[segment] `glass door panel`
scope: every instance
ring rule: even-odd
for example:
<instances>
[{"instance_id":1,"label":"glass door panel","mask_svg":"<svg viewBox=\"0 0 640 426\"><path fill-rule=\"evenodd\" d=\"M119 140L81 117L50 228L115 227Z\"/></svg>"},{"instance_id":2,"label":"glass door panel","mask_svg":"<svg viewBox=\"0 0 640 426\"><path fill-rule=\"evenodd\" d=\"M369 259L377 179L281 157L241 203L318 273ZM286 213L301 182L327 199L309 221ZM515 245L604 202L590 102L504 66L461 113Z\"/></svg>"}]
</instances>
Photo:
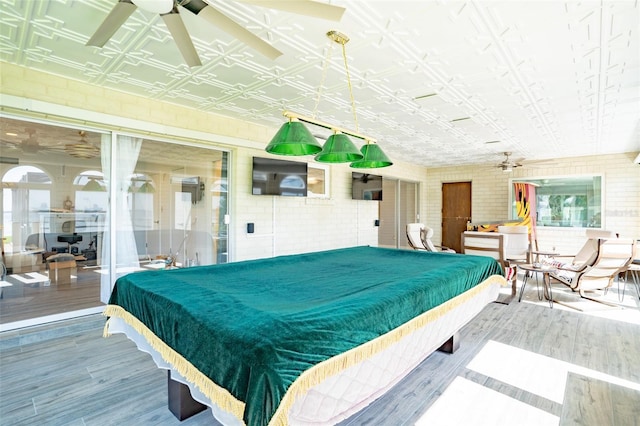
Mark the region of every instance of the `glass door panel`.
<instances>
[{"instance_id":1,"label":"glass door panel","mask_svg":"<svg viewBox=\"0 0 640 426\"><path fill-rule=\"evenodd\" d=\"M406 224L415 222L417 217L418 195L418 183L387 179L383 178L383 200L379 205L379 211L380 223L378 239L380 247L405 248L409 248L406 233Z\"/></svg>"},{"instance_id":2,"label":"glass door panel","mask_svg":"<svg viewBox=\"0 0 640 426\"><path fill-rule=\"evenodd\" d=\"M2 259L0 297L0 331L100 311L107 301L115 280L124 274L151 269L178 268L227 262L228 230L228 153L218 150L61 126L48 123L3 117L1 121L2 129L0 176L2 183L1 207Z\"/></svg>"},{"instance_id":3,"label":"glass door panel","mask_svg":"<svg viewBox=\"0 0 640 426\"><path fill-rule=\"evenodd\" d=\"M96 273L99 256L96 242L102 234L108 201L102 178L101 150L109 148L109 136L98 132L26 120L3 117L0 122L2 129L0 176L2 180L1 216L3 277L0 292L0 326L20 322L26 325L42 322L39 318L61 319L74 312L101 308L100 293L100 274ZM103 136L107 137L107 145L102 145Z\"/></svg>"},{"instance_id":4,"label":"glass door panel","mask_svg":"<svg viewBox=\"0 0 640 426\"><path fill-rule=\"evenodd\" d=\"M384 178L383 181L383 200L379 204L379 211L380 225L378 231L378 244L382 247L387 247L396 248L398 243L398 237L397 233L398 223L397 196L397 181Z\"/></svg>"},{"instance_id":5,"label":"glass door panel","mask_svg":"<svg viewBox=\"0 0 640 426\"><path fill-rule=\"evenodd\" d=\"M418 207L418 190L417 192L418 185L413 182L400 181L399 201L398 205L399 211L399 219L398 240L400 248L410 248L406 234L406 225L409 223L414 223L417 221Z\"/></svg>"},{"instance_id":6,"label":"glass door panel","mask_svg":"<svg viewBox=\"0 0 640 426\"><path fill-rule=\"evenodd\" d=\"M119 226L118 238L128 238L121 234L129 232L133 237L132 247L136 250L129 254L130 258L119 263L127 266L132 260L139 270L189 267L227 262L227 185L228 153L212 149L174 144L155 140L141 139L134 168L116 173L128 175L128 180L119 186L128 208L116 210L116 221ZM119 150L127 149L129 158L135 154L129 145L137 141L124 141L122 148L118 139ZM126 268L125 273L132 272Z\"/></svg>"}]
</instances>

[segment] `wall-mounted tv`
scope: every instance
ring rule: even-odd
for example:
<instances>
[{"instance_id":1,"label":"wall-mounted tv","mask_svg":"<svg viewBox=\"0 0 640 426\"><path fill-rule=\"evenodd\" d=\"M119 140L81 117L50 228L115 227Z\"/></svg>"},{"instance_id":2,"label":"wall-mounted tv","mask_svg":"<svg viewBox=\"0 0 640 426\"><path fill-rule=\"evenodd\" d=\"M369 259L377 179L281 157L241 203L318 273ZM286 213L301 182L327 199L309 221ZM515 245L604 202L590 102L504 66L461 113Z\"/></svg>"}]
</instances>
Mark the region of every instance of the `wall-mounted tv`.
<instances>
[{"instance_id":1,"label":"wall-mounted tv","mask_svg":"<svg viewBox=\"0 0 640 426\"><path fill-rule=\"evenodd\" d=\"M361 200L369 200L382 201L383 197L382 184L382 176L365 173L356 172L352 172L352 199Z\"/></svg>"},{"instance_id":2,"label":"wall-mounted tv","mask_svg":"<svg viewBox=\"0 0 640 426\"><path fill-rule=\"evenodd\" d=\"M307 181L308 167L307 163L276 159L253 157L252 182L252 195L269 195L292 196L302 197L307 196Z\"/></svg>"}]
</instances>

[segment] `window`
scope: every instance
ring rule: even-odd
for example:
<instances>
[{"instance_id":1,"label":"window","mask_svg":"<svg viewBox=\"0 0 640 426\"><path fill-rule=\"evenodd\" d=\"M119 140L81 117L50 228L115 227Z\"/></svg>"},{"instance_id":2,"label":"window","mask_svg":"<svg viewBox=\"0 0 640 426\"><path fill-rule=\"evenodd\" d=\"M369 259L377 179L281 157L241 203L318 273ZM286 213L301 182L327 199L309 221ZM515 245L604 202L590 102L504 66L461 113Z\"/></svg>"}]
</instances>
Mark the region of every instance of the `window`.
<instances>
[{"instance_id":1,"label":"window","mask_svg":"<svg viewBox=\"0 0 640 426\"><path fill-rule=\"evenodd\" d=\"M602 176L577 176L572 177L537 179L527 179L528 182L536 185L536 219L538 227L558 227L601 228L603 224L601 220L602 204ZM514 194L511 201L513 206L512 217L516 218Z\"/></svg>"}]
</instances>

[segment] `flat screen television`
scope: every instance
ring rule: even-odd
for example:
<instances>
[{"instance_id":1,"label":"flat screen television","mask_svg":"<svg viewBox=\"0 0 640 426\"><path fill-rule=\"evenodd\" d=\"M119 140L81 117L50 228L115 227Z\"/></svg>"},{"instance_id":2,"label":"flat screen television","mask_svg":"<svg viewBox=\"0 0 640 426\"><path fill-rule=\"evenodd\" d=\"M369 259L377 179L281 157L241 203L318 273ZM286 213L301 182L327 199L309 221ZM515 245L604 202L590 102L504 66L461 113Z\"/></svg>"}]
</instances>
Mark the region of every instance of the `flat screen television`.
<instances>
[{"instance_id":1,"label":"flat screen television","mask_svg":"<svg viewBox=\"0 0 640 426\"><path fill-rule=\"evenodd\" d=\"M252 182L252 195L268 195L291 196L303 197L307 195L307 183L308 167L307 163L285 160L255 157L253 157Z\"/></svg>"},{"instance_id":2,"label":"flat screen television","mask_svg":"<svg viewBox=\"0 0 640 426\"><path fill-rule=\"evenodd\" d=\"M372 174L357 172L352 172L352 199L361 200L369 200L382 201L383 195L382 176Z\"/></svg>"}]
</instances>

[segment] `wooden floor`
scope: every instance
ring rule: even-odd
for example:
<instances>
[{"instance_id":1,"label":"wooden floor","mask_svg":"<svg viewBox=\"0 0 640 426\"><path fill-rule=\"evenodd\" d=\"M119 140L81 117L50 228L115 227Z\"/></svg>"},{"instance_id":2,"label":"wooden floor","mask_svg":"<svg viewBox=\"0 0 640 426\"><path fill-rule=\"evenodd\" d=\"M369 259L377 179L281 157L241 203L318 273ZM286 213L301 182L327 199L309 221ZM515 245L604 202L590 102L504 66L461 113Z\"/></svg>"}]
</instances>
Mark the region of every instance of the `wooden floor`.
<instances>
[{"instance_id":1,"label":"wooden floor","mask_svg":"<svg viewBox=\"0 0 640 426\"><path fill-rule=\"evenodd\" d=\"M521 303L514 302L509 305L489 304L461 333L461 347L453 355L435 352L391 391L361 412L343 422L342 426L369 425L544 425L548 424L605 426L640 425L640 323L636 291L627 290L625 309L594 306L597 316L539 302L533 285ZM216 425L208 410L180 423L166 408L166 372L157 368L148 355L139 351L122 335L102 338L103 317L95 315L41 327L0 333L0 425ZM607 312L614 318L622 315L631 321L607 318Z\"/></svg>"},{"instance_id":2,"label":"wooden floor","mask_svg":"<svg viewBox=\"0 0 640 426\"><path fill-rule=\"evenodd\" d=\"M85 266L90 262L78 262L77 268L73 269L73 274L71 280L52 281L48 279L49 272L40 269L29 272L22 272L8 275L6 280L11 286L3 287L0 296L0 324L4 324L41 317L97 307L105 305L100 301L100 283L101 275L96 272L100 269ZM34 272L41 279L32 279Z\"/></svg>"}]
</instances>

